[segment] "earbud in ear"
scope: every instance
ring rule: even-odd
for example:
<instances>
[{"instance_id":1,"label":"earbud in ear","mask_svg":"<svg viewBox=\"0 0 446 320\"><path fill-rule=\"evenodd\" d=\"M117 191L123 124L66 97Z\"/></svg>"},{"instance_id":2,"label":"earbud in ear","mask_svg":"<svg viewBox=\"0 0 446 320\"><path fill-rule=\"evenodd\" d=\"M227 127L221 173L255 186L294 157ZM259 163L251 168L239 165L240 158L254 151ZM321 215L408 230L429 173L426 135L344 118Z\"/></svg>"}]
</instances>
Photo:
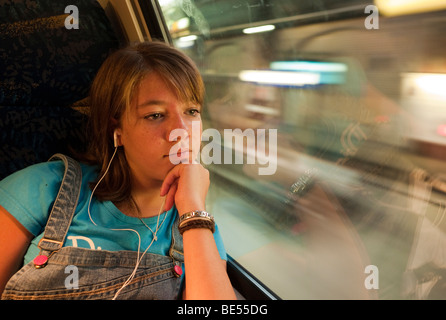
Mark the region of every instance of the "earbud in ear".
<instances>
[{"instance_id":1,"label":"earbud in ear","mask_svg":"<svg viewBox=\"0 0 446 320\"><path fill-rule=\"evenodd\" d=\"M113 134L114 142L114 146L116 149L119 145L118 138L118 134L116 129Z\"/></svg>"}]
</instances>

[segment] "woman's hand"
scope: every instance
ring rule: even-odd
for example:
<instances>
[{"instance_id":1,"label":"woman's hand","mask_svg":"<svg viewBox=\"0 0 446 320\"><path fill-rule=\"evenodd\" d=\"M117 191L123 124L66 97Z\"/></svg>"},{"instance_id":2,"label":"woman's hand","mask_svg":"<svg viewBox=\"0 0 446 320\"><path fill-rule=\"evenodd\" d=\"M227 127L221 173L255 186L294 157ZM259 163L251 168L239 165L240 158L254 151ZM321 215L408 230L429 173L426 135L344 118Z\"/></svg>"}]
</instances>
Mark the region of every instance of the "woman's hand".
<instances>
[{"instance_id":1,"label":"woman's hand","mask_svg":"<svg viewBox=\"0 0 446 320\"><path fill-rule=\"evenodd\" d=\"M226 262L221 260L213 235L209 229L205 228L197 228L185 231L183 235L183 245L184 251L186 283L184 295L184 299L237 299L226 271ZM205 199L210 185L209 176L209 171L197 162L192 164L180 164L171 169L166 176L161 187L160 196L166 196L165 203L165 210L170 209L175 202L176 206L180 216L185 213L196 210L205 210Z\"/></svg>"},{"instance_id":2,"label":"woman's hand","mask_svg":"<svg viewBox=\"0 0 446 320\"><path fill-rule=\"evenodd\" d=\"M210 185L209 176L209 171L200 164L198 163L194 163L190 164L179 164L170 170L166 176L161 187L160 194L162 196L166 196L164 210L168 210L175 204L180 215L193 210L205 210L205 199Z\"/></svg>"}]
</instances>

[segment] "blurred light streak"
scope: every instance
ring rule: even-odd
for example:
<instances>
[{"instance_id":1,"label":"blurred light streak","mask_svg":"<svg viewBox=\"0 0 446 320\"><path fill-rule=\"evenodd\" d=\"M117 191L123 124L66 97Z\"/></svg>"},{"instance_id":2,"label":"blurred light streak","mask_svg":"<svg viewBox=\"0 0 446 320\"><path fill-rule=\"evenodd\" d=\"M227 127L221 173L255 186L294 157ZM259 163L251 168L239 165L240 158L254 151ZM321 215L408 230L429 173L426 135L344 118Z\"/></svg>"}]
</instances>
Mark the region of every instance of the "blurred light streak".
<instances>
[{"instance_id":1,"label":"blurred light streak","mask_svg":"<svg viewBox=\"0 0 446 320\"><path fill-rule=\"evenodd\" d=\"M270 63L270 68L274 70L280 70L299 71L322 72L347 72L349 67L344 63L329 62L311 61L275 61Z\"/></svg>"},{"instance_id":2,"label":"blurred light streak","mask_svg":"<svg viewBox=\"0 0 446 320\"><path fill-rule=\"evenodd\" d=\"M420 74L415 80L417 87L427 93L437 95L446 98L446 74Z\"/></svg>"},{"instance_id":3,"label":"blurred light streak","mask_svg":"<svg viewBox=\"0 0 446 320\"><path fill-rule=\"evenodd\" d=\"M275 26L273 25L262 25L262 26L247 28L243 29L243 33L248 34L259 33L264 32L271 31L275 29Z\"/></svg>"},{"instance_id":4,"label":"blurred light streak","mask_svg":"<svg viewBox=\"0 0 446 320\"><path fill-rule=\"evenodd\" d=\"M279 71L263 70L244 70L239 73L239 79L246 82L252 82L260 84L283 86L295 86L316 85L320 84L320 74L317 73L305 72Z\"/></svg>"},{"instance_id":5,"label":"blurred light streak","mask_svg":"<svg viewBox=\"0 0 446 320\"><path fill-rule=\"evenodd\" d=\"M341 84L346 82L346 74L348 70L348 66L344 63L334 62L312 61L275 61L270 63L270 68L273 70L284 71L307 72L311 72L320 74L320 84Z\"/></svg>"},{"instance_id":6,"label":"blurred light streak","mask_svg":"<svg viewBox=\"0 0 446 320\"><path fill-rule=\"evenodd\" d=\"M432 11L437 11L441 10L446 9L446 0L375 0L375 4L378 8L380 13L387 16L392 16L412 14L425 12Z\"/></svg>"}]
</instances>

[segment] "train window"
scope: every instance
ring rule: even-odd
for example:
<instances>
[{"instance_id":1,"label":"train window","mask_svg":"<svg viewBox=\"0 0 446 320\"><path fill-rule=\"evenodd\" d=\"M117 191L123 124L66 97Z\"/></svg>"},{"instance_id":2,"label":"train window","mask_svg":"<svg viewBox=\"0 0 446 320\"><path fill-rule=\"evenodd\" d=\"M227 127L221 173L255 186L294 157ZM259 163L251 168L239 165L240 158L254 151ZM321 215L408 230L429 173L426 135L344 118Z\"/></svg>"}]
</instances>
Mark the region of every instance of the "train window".
<instances>
[{"instance_id":1,"label":"train window","mask_svg":"<svg viewBox=\"0 0 446 320\"><path fill-rule=\"evenodd\" d=\"M404 4L400 1L324 0L158 0L171 42L194 59L202 72L207 91L201 159L211 171L212 181L208 204L219 224L228 254L282 299L444 299L446 263L446 42L446 6L439 1L415 0Z\"/></svg>"}]
</instances>

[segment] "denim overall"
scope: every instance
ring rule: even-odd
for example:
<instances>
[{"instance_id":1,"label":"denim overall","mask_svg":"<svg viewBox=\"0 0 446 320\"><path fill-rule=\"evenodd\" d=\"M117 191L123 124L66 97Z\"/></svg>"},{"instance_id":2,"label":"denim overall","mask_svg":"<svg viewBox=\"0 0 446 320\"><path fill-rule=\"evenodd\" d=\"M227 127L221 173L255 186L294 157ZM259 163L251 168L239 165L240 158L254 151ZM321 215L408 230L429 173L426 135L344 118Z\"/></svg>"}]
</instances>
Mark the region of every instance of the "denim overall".
<instances>
[{"instance_id":1,"label":"denim overall","mask_svg":"<svg viewBox=\"0 0 446 320\"><path fill-rule=\"evenodd\" d=\"M56 154L49 160L62 159L65 165L65 171L61 186L46 225L43 238L39 243L40 255L48 257L48 261L41 266L36 266L34 262L30 262L22 268L9 280L1 299L27 300L32 299L112 299L121 288L134 270L138 257L137 252L131 251L103 251L72 247L62 247L75 210L79 195L81 182L81 168L75 160L60 154ZM146 253L141 262L133 279L120 292L116 299L157 299L168 300L181 298L182 278L175 272L184 260L182 238L178 231L178 217L172 227L172 242L168 256Z\"/></svg>"}]
</instances>

